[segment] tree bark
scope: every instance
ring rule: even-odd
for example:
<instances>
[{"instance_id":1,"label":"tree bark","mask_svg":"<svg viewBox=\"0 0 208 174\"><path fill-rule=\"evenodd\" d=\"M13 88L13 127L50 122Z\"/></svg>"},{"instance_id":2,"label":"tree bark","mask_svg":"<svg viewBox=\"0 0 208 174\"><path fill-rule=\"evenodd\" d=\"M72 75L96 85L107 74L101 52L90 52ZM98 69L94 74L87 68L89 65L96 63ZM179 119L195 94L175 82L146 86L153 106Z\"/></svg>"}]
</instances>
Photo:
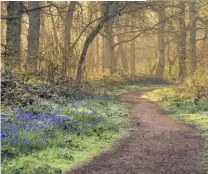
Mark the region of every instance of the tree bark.
<instances>
[{"instance_id":1,"label":"tree bark","mask_svg":"<svg viewBox=\"0 0 208 174\"><path fill-rule=\"evenodd\" d=\"M162 78L164 73L165 61L165 9L163 5L162 4L159 12L159 22L162 22L159 25L158 41L159 45L158 48L159 46L159 59L157 65L156 71L156 75L157 77L161 77Z\"/></svg>"},{"instance_id":2,"label":"tree bark","mask_svg":"<svg viewBox=\"0 0 208 174\"><path fill-rule=\"evenodd\" d=\"M33 72L35 72L37 68L37 61L38 53L39 43L40 25L40 10L34 10L36 11L31 11L29 14L29 22L28 39L28 47L27 64L27 69ZM40 7L38 1L30 1L28 2L28 6L31 10L31 8L36 8Z\"/></svg>"},{"instance_id":3,"label":"tree bark","mask_svg":"<svg viewBox=\"0 0 208 174\"><path fill-rule=\"evenodd\" d=\"M91 50L92 48L91 53L91 72L94 73L95 69L95 57L96 59L95 50L95 42L94 44L93 42L92 46Z\"/></svg>"},{"instance_id":4,"label":"tree bark","mask_svg":"<svg viewBox=\"0 0 208 174\"><path fill-rule=\"evenodd\" d=\"M135 41L133 41L135 40L131 41L130 46L130 70L132 75L136 75L136 52L135 45Z\"/></svg>"},{"instance_id":5,"label":"tree bark","mask_svg":"<svg viewBox=\"0 0 208 174\"><path fill-rule=\"evenodd\" d=\"M112 49L112 53L111 66L111 74L115 73L117 70L117 53L116 49Z\"/></svg>"},{"instance_id":6,"label":"tree bark","mask_svg":"<svg viewBox=\"0 0 208 174\"><path fill-rule=\"evenodd\" d=\"M123 70L127 72L129 71L127 58L124 50L124 44L122 41L121 43L122 40L121 35L118 34L117 37L118 42L121 42L120 44L118 45L119 55L121 59L121 62ZM117 26L119 25L118 21L117 24L116 22Z\"/></svg>"},{"instance_id":7,"label":"tree bark","mask_svg":"<svg viewBox=\"0 0 208 174\"><path fill-rule=\"evenodd\" d=\"M104 50L104 46L105 40L103 35L102 38L102 71L104 74L105 70L105 59Z\"/></svg>"},{"instance_id":8,"label":"tree bark","mask_svg":"<svg viewBox=\"0 0 208 174\"><path fill-rule=\"evenodd\" d=\"M189 12L190 28L190 39L189 52L189 56L191 68L191 75L193 75L196 69L196 11L195 2L193 1L189 3Z\"/></svg>"},{"instance_id":9,"label":"tree bark","mask_svg":"<svg viewBox=\"0 0 208 174\"><path fill-rule=\"evenodd\" d=\"M179 34L179 78L182 83L185 79L186 77L186 32L185 15L185 4L184 2L180 2L179 9L180 7L180 13L181 13L179 17L179 31L180 29Z\"/></svg>"},{"instance_id":10,"label":"tree bark","mask_svg":"<svg viewBox=\"0 0 208 174\"><path fill-rule=\"evenodd\" d=\"M21 15L23 8L23 2L21 1L9 1L7 8L8 17L17 16L19 17L17 18L12 18L7 20L7 40L6 38L8 53L8 68L15 67L18 65L20 58L20 44L21 26L21 22L22 20Z\"/></svg>"},{"instance_id":11,"label":"tree bark","mask_svg":"<svg viewBox=\"0 0 208 174\"><path fill-rule=\"evenodd\" d=\"M89 73L94 73L94 68L95 64L94 66L95 61L94 63L95 57L95 48L94 50L95 45L93 42L89 47L88 51L87 52L87 60L88 58L87 63L87 69Z\"/></svg>"},{"instance_id":12,"label":"tree bark","mask_svg":"<svg viewBox=\"0 0 208 174\"><path fill-rule=\"evenodd\" d=\"M96 41L96 58L95 69L97 74L99 72L100 62L99 47L100 49L99 36L97 36Z\"/></svg>"},{"instance_id":13,"label":"tree bark","mask_svg":"<svg viewBox=\"0 0 208 174\"><path fill-rule=\"evenodd\" d=\"M134 40L130 42L130 71L132 75L136 75L136 53L135 44L135 40ZM135 24L134 20L132 20L131 25L134 26L135 26Z\"/></svg>"},{"instance_id":14,"label":"tree bark","mask_svg":"<svg viewBox=\"0 0 208 174\"><path fill-rule=\"evenodd\" d=\"M63 76L67 76L69 63L70 59L71 57L72 59L73 52L70 47L71 47L71 31L73 19L74 11L75 7L77 3L77 1L71 1L69 5L69 7L67 13L66 19L65 32L64 49L63 53L62 70L62 74Z\"/></svg>"},{"instance_id":15,"label":"tree bark","mask_svg":"<svg viewBox=\"0 0 208 174\"><path fill-rule=\"evenodd\" d=\"M100 47L100 39L99 35L97 35L95 43L96 43L96 48L95 46L96 51L96 55L95 68L96 73L100 72L99 71L100 63L101 63L99 51ZM95 17L96 15L96 20L99 16L97 11Z\"/></svg>"},{"instance_id":16,"label":"tree bark","mask_svg":"<svg viewBox=\"0 0 208 174\"><path fill-rule=\"evenodd\" d=\"M170 78L172 75L172 68L176 61L177 55L178 54L174 54L173 57L173 59L171 59L170 52L171 47L171 43L169 41L169 37L167 40L168 44L167 42L167 57L169 64L169 70L168 70Z\"/></svg>"},{"instance_id":17,"label":"tree bark","mask_svg":"<svg viewBox=\"0 0 208 174\"><path fill-rule=\"evenodd\" d=\"M111 19L105 23L104 28L104 35L105 33L104 42L104 48L105 64L105 69L109 69L112 73L112 57L113 59L112 50L112 26L114 21L112 20L114 19Z\"/></svg>"}]
</instances>

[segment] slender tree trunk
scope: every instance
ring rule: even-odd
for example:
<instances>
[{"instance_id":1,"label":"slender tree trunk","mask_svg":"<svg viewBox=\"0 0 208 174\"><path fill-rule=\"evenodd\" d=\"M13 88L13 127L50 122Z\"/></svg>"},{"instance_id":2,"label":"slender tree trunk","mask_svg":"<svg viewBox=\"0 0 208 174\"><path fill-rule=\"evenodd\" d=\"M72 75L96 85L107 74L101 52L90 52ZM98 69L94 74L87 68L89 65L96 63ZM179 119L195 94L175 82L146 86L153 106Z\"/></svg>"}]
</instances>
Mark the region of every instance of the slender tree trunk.
<instances>
[{"instance_id":1,"label":"slender tree trunk","mask_svg":"<svg viewBox=\"0 0 208 174\"><path fill-rule=\"evenodd\" d=\"M40 26L40 10L34 10L29 13L29 22L28 39L28 48L27 63L27 67L29 71L35 72L37 69L37 61L39 44ZM30 1L28 2L28 6L30 9L34 8L38 8L39 6L39 2L37 1Z\"/></svg>"},{"instance_id":2,"label":"slender tree trunk","mask_svg":"<svg viewBox=\"0 0 208 174\"><path fill-rule=\"evenodd\" d=\"M87 55L88 63L87 68L88 72L93 73L94 73L94 66L95 54L94 50L95 52L94 46L95 48L95 44L93 42L89 47L88 52L87 50Z\"/></svg>"},{"instance_id":3,"label":"slender tree trunk","mask_svg":"<svg viewBox=\"0 0 208 174\"><path fill-rule=\"evenodd\" d=\"M7 20L7 40L6 38L8 53L8 68L12 68L17 67L18 64L20 59L20 47L21 23L22 19L21 14L22 9L23 11L23 2L21 1L9 1L7 8L8 17L16 16L20 16L17 18L12 18Z\"/></svg>"},{"instance_id":4,"label":"slender tree trunk","mask_svg":"<svg viewBox=\"0 0 208 174\"><path fill-rule=\"evenodd\" d=\"M159 45L158 48L159 46L159 59L157 65L156 72L156 76L159 77L163 77L164 70L165 64L165 10L164 6L161 6L159 13L159 20L161 23L159 25L158 41Z\"/></svg>"},{"instance_id":5,"label":"slender tree trunk","mask_svg":"<svg viewBox=\"0 0 208 174\"><path fill-rule=\"evenodd\" d=\"M118 45L119 55L121 59L122 66L123 70L124 70L128 72L129 68L128 67L128 63L126 55L124 50L124 46L123 42ZM118 42L120 42L122 40L120 35L117 36Z\"/></svg>"},{"instance_id":6,"label":"slender tree trunk","mask_svg":"<svg viewBox=\"0 0 208 174\"><path fill-rule=\"evenodd\" d=\"M133 41L135 40L131 41L130 46L130 70L132 75L136 75L136 52L135 45L135 41Z\"/></svg>"},{"instance_id":7,"label":"slender tree trunk","mask_svg":"<svg viewBox=\"0 0 208 174\"><path fill-rule=\"evenodd\" d=\"M99 36L97 36L96 41L96 59L95 68L97 74L99 72L100 62L99 49L100 49Z\"/></svg>"},{"instance_id":8,"label":"slender tree trunk","mask_svg":"<svg viewBox=\"0 0 208 174\"><path fill-rule=\"evenodd\" d=\"M189 3L189 11L190 27L190 39L189 52L189 56L191 67L191 75L193 75L196 69L196 11L195 2L193 1Z\"/></svg>"},{"instance_id":9,"label":"slender tree trunk","mask_svg":"<svg viewBox=\"0 0 208 174\"><path fill-rule=\"evenodd\" d=\"M63 53L63 49L58 37L56 26L52 11L51 12L51 8L49 8L50 13L51 17L52 24L54 37L55 39L55 44L54 42L56 51L58 54L61 50L62 55Z\"/></svg>"},{"instance_id":10,"label":"slender tree trunk","mask_svg":"<svg viewBox=\"0 0 208 174\"><path fill-rule=\"evenodd\" d=\"M105 67L106 69L105 64L105 58L104 51L105 39L103 35L102 37L102 72L105 72Z\"/></svg>"},{"instance_id":11,"label":"slender tree trunk","mask_svg":"<svg viewBox=\"0 0 208 174\"><path fill-rule=\"evenodd\" d=\"M101 60L99 52L100 46L100 37L98 34L96 37L95 45L96 43L95 49L96 53L95 68L96 73L100 72L99 71L99 67L100 67ZM99 13L97 11L95 15L96 19L99 17Z\"/></svg>"},{"instance_id":12,"label":"slender tree trunk","mask_svg":"<svg viewBox=\"0 0 208 174\"><path fill-rule=\"evenodd\" d=\"M113 19L110 19L109 21L105 23L104 28L105 37L104 38L104 48L105 64L105 69L109 69L111 73L112 71L112 57L113 59L112 52L112 31Z\"/></svg>"},{"instance_id":13,"label":"slender tree trunk","mask_svg":"<svg viewBox=\"0 0 208 174\"><path fill-rule=\"evenodd\" d=\"M96 48L94 47L96 46L94 42L92 45L92 48L91 55L92 53L91 58L91 72L94 73L95 67L95 60L96 56L95 51Z\"/></svg>"},{"instance_id":14,"label":"slender tree trunk","mask_svg":"<svg viewBox=\"0 0 208 174\"><path fill-rule=\"evenodd\" d=\"M168 42L167 47L167 57L169 64L169 68L168 72L170 77L172 76L172 68L174 64L176 61L177 56L175 55L173 55L173 59L171 59L170 55L171 43L169 42L169 38L167 41Z\"/></svg>"},{"instance_id":15,"label":"slender tree trunk","mask_svg":"<svg viewBox=\"0 0 208 174\"><path fill-rule=\"evenodd\" d=\"M70 47L71 47L71 31L73 19L74 11L75 7L77 3L77 1L71 1L69 5L69 7L67 13L66 19L65 32L64 50L63 56L62 69L62 74L63 76L67 76L68 71L69 61L71 61L70 58L71 60L73 56L73 52Z\"/></svg>"},{"instance_id":16,"label":"slender tree trunk","mask_svg":"<svg viewBox=\"0 0 208 174\"><path fill-rule=\"evenodd\" d=\"M96 59L95 50L95 45L96 47L95 42L95 40L94 40L89 47L88 51L87 52L88 64L87 68L88 72L93 73L94 73L95 63L95 57ZM94 18L93 18L91 13L93 13L89 10L87 12L87 18L89 21L90 23L90 20L94 20ZM91 8L89 7L93 4L89 2L88 3L89 8Z\"/></svg>"},{"instance_id":17,"label":"slender tree trunk","mask_svg":"<svg viewBox=\"0 0 208 174\"><path fill-rule=\"evenodd\" d=\"M118 45L118 50L119 56L121 59L122 69L126 71L127 73L129 69L128 66L128 62L125 51L124 44L123 42ZM122 40L121 35L119 35L119 31L118 29L116 30L118 35L117 34L117 38L118 42L121 42ZM119 22L120 21L116 20L116 26L119 26ZM126 24L128 25L127 21Z\"/></svg>"},{"instance_id":18,"label":"slender tree trunk","mask_svg":"<svg viewBox=\"0 0 208 174\"><path fill-rule=\"evenodd\" d=\"M130 70L132 75L136 75L136 53L135 44L135 40L132 40L130 44ZM131 25L134 26L135 26L135 20L132 20Z\"/></svg>"},{"instance_id":19,"label":"slender tree trunk","mask_svg":"<svg viewBox=\"0 0 208 174\"><path fill-rule=\"evenodd\" d=\"M172 44L171 39L171 35L170 33L166 33L166 38L167 54L167 58L169 66L168 73L171 78L172 74L172 68L176 61L178 56L176 55L178 54L171 54L171 45L172 47L171 42ZM168 29L170 32L173 28L174 30L174 27L172 21L169 20L168 23Z\"/></svg>"},{"instance_id":20,"label":"slender tree trunk","mask_svg":"<svg viewBox=\"0 0 208 174\"><path fill-rule=\"evenodd\" d=\"M180 81L182 81L183 82L186 77L186 32L185 15L185 3L183 2L181 2L179 6L180 6L180 11L181 13L179 17L179 31L180 29L179 34L179 77Z\"/></svg>"},{"instance_id":21,"label":"slender tree trunk","mask_svg":"<svg viewBox=\"0 0 208 174\"><path fill-rule=\"evenodd\" d=\"M112 54L111 67L111 73L115 73L117 70L117 54L116 49L112 49Z\"/></svg>"},{"instance_id":22,"label":"slender tree trunk","mask_svg":"<svg viewBox=\"0 0 208 174\"><path fill-rule=\"evenodd\" d=\"M172 63L170 57L170 48L169 37L168 35L167 43L168 41L167 46L167 57L169 64L169 75L171 78L172 74Z\"/></svg>"}]
</instances>

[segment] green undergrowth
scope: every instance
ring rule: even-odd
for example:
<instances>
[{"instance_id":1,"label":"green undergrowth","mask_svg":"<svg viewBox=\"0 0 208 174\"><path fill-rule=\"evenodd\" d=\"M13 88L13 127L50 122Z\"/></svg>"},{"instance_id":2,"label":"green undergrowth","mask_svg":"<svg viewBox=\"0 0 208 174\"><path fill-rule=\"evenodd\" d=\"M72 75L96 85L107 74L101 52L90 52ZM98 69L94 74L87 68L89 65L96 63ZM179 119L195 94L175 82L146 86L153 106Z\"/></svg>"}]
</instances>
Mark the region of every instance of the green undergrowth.
<instances>
[{"instance_id":1,"label":"green undergrowth","mask_svg":"<svg viewBox=\"0 0 208 174\"><path fill-rule=\"evenodd\" d=\"M183 93L178 92L177 88L173 87L172 88L168 88L158 89L152 91L143 96L145 98L155 101L159 102L159 104L161 108L161 112L168 114L173 118L180 122L185 124L201 132L202 136L205 140L205 144L204 149L202 153L201 158L202 173L208 173L208 102L206 99L202 99L196 104L192 98L188 97Z\"/></svg>"},{"instance_id":2,"label":"green undergrowth","mask_svg":"<svg viewBox=\"0 0 208 174\"><path fill-rule=\"evenodd\" d=\"M20 131L19 139L16 143L11 145L9 141L2 145L4 155L2 159L2 174L33 174L45 173L43 174L63 173L91 160L95 156L105 151L112 149L116 141L122 137L125 137L128 133L128 107L126 104L122 104L117 98L108 96L96 95L92 96L86 96L81 99L68 101L65 97L57 97L49 100L43 99L31 105L24 107L22 112L35 115L40 114L46 114L47 118L52 112L56 111L56 115L67 117L74 121L74 123L70 122L70 128L66 127L67 131L52 127L48 131L52 130L57 136L50 138L46 138L46 143L41 145L37 143L35 139L32 140L28 143L33 143L32 150L26 151L27 147L21 144L21 136L27 138L29 136L33 137L33 134L28 134L22 130ZM14 108L4 108L2 105L2 114L6 113L9 120L14 119L11 115ZM6 129L2 131L8 131Z\"/></svg>"}]
</instances>

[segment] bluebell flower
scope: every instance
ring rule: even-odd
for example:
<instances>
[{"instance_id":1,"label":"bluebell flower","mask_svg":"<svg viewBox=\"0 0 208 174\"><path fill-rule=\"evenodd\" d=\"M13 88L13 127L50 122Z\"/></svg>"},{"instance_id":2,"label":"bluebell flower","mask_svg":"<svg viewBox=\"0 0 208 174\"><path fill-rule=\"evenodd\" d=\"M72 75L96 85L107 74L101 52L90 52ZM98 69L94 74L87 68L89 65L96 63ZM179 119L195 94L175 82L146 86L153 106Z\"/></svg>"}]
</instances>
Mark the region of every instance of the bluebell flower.
<instances>
[{"instance_id":1,"label":"bluebell flower","mask_svg":"<svg viewBox=\"0 0 208 174\"><path fill-rule=\"evenodd\" d=\"M23 140L24 146L28 146L29 144L29 142L28 142L26 137L25 136Z\"/></svg>"},{"instance_id":2,"label":"bluebell flower","mask_svg":"<svg viewBox=\"0 0 208 174\"><path fill-rule=\"evenodd\" d=\"M77 133L86 133L86 131L80 128L77 128Z\"/></svg>"},{"instance_id":3,"label":"bluebell flower","mask_svg":"<svg viewBox=\"0 0 208 174\"><path fill-rule=\"evenodd\" d=\"M93 128L93 127L91 124L87 124L88 129L89 128Z\"/></svg>"},{"instance_id":4,"label":"bluebell flower","mask_svg":"<svg viewBox=\"0 0 208 174\"><path fill-rule=\"evenodd\" d=\"M18 136L16 136L10 141L10 145L14 145L13 144L18 138Z\"/></svg>"},{"instance_id":5,"label":"bluebell flower","mask_svg":"<svg viewBox=\"0 0 208 174\"><path fill-rule=\"evenodd\" d=\"M1 131L1 138L8 138L8 134L5 132Z\"/></svg>"},{"instance_id":6,"label":"bluebell flower","mask_svg":"<svg viewBox=\"0 0 208 174\"><path fill-rule=\"evenodd\" d=\"M40 136L42 144L46 145L46 140L42 137L44 136Z\"/></svg>"}]
</instances>

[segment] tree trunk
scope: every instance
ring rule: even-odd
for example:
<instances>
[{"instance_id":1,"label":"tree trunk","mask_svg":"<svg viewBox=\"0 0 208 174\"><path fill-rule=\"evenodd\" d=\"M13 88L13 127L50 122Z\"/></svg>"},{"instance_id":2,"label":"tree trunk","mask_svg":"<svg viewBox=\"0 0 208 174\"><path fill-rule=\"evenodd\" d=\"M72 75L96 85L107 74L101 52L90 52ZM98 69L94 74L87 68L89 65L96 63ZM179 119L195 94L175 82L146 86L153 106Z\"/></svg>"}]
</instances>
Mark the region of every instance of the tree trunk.
<instances>
[{"instance_id":1,"label":"tree trunk","mask_svg":"<svg viewBox=\"0 0 208 174\"><path fill-rule=\"evenodd\" d=\"M123 70L125 70L127 73L129 69L128 67L128 63L126 55L124 49L124 43L123 42L118 45L119 55L121 59L122 66ZM117 36L118 42L120 42L122 40L120 35Z\"/></svg>"},{"instance_id":2,"label":"tree trunk","mask_svg":"<svg viewBox=\"0 0 208 174\"><path fill-rule=\"evenodd\" d=\"M179 17L179 31L180 29L179 34L179 77L180 81L182 81L183 82L186 77L186 32L185 15L185 3L183 2L181 2L179 6L180 8L180 13L181 13Z\"/></svg>"},{"instance_id":3,"label":"tree trunk","mask_svg":"<svg viewBox=\"0 0 208 174\"><path fill-rule=\"evenodd\" d=\"M129 69L128 67L128 63L125 51L123 50L125 50L123 41L122 43L119 44L118 46L118 50L119 56L121 59L122 69L126 71L127 73ZM118 33L117 38L118 42L121 42L122 41L121 35L119 35L119 31L120 30L116 29L117 35ZM116 20L116 26L119 26L119 22L120 21ZM128 25L127 21L126 24L127 25ZM114 48L115 50L115 47Z\"/></svg>"},{"instance_id":4,"label":"tree trunk","mask_svg":"<svg viewBox=\"0 0 208 174\"><path fill-rule=\"evenodd\" d=\"M99 40L99 36L97 36L96 41L96 58L95 69L97 74L99 72L100 62L99 50L100 46Z\"/></svg>"},{"instance_id":5,"label":"tree trunk","mask_svg":"<svg viewBox=\"0 0 208 174\"><path fill-rule=\"evenodd\" d=\"M136 75L136 55L135 44L135 40L133 40L132 42L131 40L130 47L130 70L132 75Z\"/></svg>"},{"instance_id":6,"label":"tree trunk","mask_svg":"<svg viewBox=\"0 0 208 174\"><path fill-rule=\"evenodd\" d=\"M92 46L91 50L92 48L91 53L91 72L94 73L95 67L95 57L96 59L95 51L96 47L95 49L95 42L94 44L93 42Z\"/></svg>"},{"instance_id":7,"label":"tree trunk","mask_svg":"<svg viewBox=\"0 0 208 174\"><path fill-rule=\"evenodd\" d=\"M115 73L117 70L117 54L116 49L112 49L112 55L111 68L111 73Z\"/></svg>"},{"instance_id":8,"label":"tree trunk","mask_svg":"<svg viewBox=\"0 0 208 174\"><path fill-rule=\"evenodd\" d=\"M168 36L167 39L168 37L167 42L168 42L167 47L167 57L169 64L169 72L168 70L170 78L172 75L172 68L174 64L176 61L177 55L173 55L173 59L171 59L170 54L171 43L170 42Z\"/></svg>"},{"instance_id":9,"label":"tree trunk","mask_svg":"<svg viewBox=\"0 0 208 174\"><path fill-rule=\"evenodd\" d=\"M21 13L23 9L23 2L21 1L9 1L7 8L8 17L19 16L16 18L12 18L7 20L7 40L6 38L8 53L8 68L14 67L18 67L15 65L18 65L20 58L20 44L21 26L22 16L21 18Z\"/></svg>"},{"instance_id":10,"label":"tree trunk","mask_svg":"<svg viewBox=\"0 0 208 174\"><path fill-rule=\"evenodd\" d=\"M30 12L29 13L29 22L28 39L28 48L27 63L27 67L31 72L35 72L37 68L37 61L38 53L39 43L40 25L40 10L35 10ZM39 6L39 2L37 1L29 1L28 4L29 9L36 8L40 7Z\"/></svg>"},{"instance_id":11,"label":"tree trunk","mask_svg":"<svg viewBox=\"0 0 208 174\"><path fill-rule=\"evenodd\" d=\"M71 29L73 20L74 10L77 3L77 1L71 1L69 5L69 7L67 13L66 19L65 32L64 49L63 55L62 70L62 74L63 76L67 76L69 63L70 59L71 57L72 59L73 53L73 52L70 47L71 47Z\"/></svg>"},{"instance_id":12,"label":"tree trunk","mask_svg":"<svg viewBox=\"0 0 208 174\"><path fill-rule=\"evenodd\" d=\"M94 49L95 45L93 42L89 47L89 48L87 52L87 59L88 59L87 63L88 61L87 65L87 69L89 73L94 73L94 64L95 54Z\"/></svg>"},{"instance_id":13,"label":"tree trunk","mask_svg":"<svg viewBox=\"0 0 208 174\"><path fill-rule=\"evenodd\" d=\"M162 22L159 25L158 41L159 45L158 48L159 46L159 59L157 65L156 72L156 76L159 77L163 77L165 64L165 10L164 6L161 6L159 13L159 22Z\"/></svg>"},{"instance_id":14,"label":"tree trunk","mask_svg":"<svg viewBox=\"0 0 208 174\"><path fill-rule=\"evenodd\" d=\"M112 26L114 21L112 20L114 19L110 19L109 21L105 23L104 28L104 35L105 33L104 42L104 48L105 64L105 69L109 69L112 73L112 57L113 59L112 50Z\"/></svg>"},{"instance_id":15,"label":"tree trunk","mask_svg":"<svg viewBox=\"0 0 208 174\"><path fill-rule=\"evenodd\" d=\"M60 50L63 55L63 49L61 44L59 40L56 28L56 26L53 14L51 10L51 6L49 9L51 17L52 25L53 29L53 33L55 40L55 44L54 42L56 51L59 55Z\"/></svg>"},{"instance_id":16,"label":"tree trunk","mask_svg":"<svg viewBox=\"0 0 208 174\"><path fill-rule=\"evenodd\" d=\"M88 64L87 69L89 73L94 73L95 61L96 56L95 53L95 48L96 50L95 45L96 47L95 42L95 40L94 40L89 47L88 52L87 50L87 54ZM87 18L89 21L90 22L91 20L95 20L94 19L92 16L92 12L89 10L87 12ZM89 6L90 9L90 5L92 5L89 1L88 7Z\"/></svg>"},{"instance_id":17,"label":"tree trunk","mask_svg":"<svg viewBox=\"0 0 208 174\"><path fill-rule=\"evenodd\" d=\"M135 40L132 40L130 44L130 71L132 75L136 75L136 53L135 44ZM131 25L134 26L135 26L135 22L136 21L132 20Z\"/></svg>"},{"instance_id":18,"label":"tree trunk","mask_svg":"<svg viewBox=\"0 0 208 174\"><path fill-rule=\"evenodd\" d=\"M102 71L104 74L105 70L105 61L104 48L105 40L103 35L102 37Z\"/></svg>"},{"instance_id":19,"label":"tree trunk","mask_svg":"<svg viewBox=\"0 0 208 174\"><path fill-rule=\"evenodd\" d=\"M190 1L189 7L189 11L190 27L190 39L189 52L189 56L191 67L191 75L193 75L196 69L196 10L195 3L193 0L191 3Z\"/></svg>"}]
</instances>

